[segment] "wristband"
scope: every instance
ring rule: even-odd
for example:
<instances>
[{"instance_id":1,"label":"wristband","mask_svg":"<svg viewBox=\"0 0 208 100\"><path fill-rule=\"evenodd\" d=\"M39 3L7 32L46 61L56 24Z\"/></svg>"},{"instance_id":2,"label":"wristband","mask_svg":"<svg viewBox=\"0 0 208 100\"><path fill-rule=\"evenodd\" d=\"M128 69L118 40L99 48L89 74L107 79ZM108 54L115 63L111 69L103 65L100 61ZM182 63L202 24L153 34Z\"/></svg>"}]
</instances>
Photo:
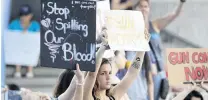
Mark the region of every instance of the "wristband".
<instances>
[{"instance_id":1,"label":"wristband","mask_svg":"<svg viewBox=\"0 0 208 100\"><path fill-rule=\"evenodd\" d=\"M84 82L77 82L79 81L75 82L78 84L75 85L82 86L84 85Z\"/></svg>"}]
</instances>

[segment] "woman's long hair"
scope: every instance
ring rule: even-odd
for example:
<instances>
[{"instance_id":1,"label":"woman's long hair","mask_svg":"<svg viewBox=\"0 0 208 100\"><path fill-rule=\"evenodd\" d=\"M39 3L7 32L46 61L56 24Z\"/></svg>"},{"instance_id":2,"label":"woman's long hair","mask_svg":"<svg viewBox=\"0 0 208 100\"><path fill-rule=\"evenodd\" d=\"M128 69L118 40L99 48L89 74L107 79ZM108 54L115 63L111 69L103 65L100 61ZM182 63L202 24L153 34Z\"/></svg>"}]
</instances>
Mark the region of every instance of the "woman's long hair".
<instances>
[{"instance_id":1,"label":"woman's long hair","mask_svg":"<svg viewBox=\"0 0 208 100\"><path fill-rule=\"evenodd\" d=\"M96 79L94 87L92 93L95 97L97 99L101 98L100 97L100 96L97 92L99 89L100 91L100 83L96 80L98 79ZM109 59L103 58L100 66L104 65L105 64L110 64L110 65L112 68L111 63L109 60ZM106 90L106 94L109 98L110 96L110 91L109 93L110 89L108 89ZM98 71L98 73L99 73L99 72Z\"/></svg>"},{"instance_id":2,"label":"woman's long hair","mask_svg":"<svg viewBox=\"0 0 208 100\"><path fill-rule=\"evenodd\" d=\"M144 56L143 64L142 65L142 69L146 70L145 71L145 76L147 80L147 84L148 83L150 82L149 77L149 71L151 70L150 66L151 68L151 61L149 56L147 52L146 52Z\"/></svg>"}]
</instances>

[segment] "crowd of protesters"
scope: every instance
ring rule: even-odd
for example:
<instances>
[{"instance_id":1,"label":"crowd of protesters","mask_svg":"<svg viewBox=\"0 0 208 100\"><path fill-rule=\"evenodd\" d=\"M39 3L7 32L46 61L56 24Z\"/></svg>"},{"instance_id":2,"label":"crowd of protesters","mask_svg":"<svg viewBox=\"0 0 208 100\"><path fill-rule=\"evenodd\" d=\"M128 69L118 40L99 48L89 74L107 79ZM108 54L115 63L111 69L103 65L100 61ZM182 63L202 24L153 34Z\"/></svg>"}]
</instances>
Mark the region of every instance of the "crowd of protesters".
<instances>
[{"instance_id":1,"label":"crowd of protesters","mask_svg":"<svg viewBox=\"0 0 208 100\"><path fill-rule=\"evenodd\" d=\"M145 23L146 32L150 33L151 37L149 40L149 45L151 50L147 52L137 51L139 52L127 51L113 51L109 49L108 43L107 28L103 26L102 30L97 39L100 43L100 47L98 49L96 53L96 68L95 72L81 72L79 68L79 64L76 64L76 71L66 70L60 74L56 85L53 93L53 97L50 97L46 94L38 92L34 92L27 89L21 89L14 85L8 85L8 88L4 88L1 93L4 93L9 90L13 90L12 88L16 88L15 90L21 91L20 94L23 100L87 100L158 100L162 99L169 100L204 100L204 96L200 93L202 88L208 92L208 86L204 86L203 81L199 87L194 83L188 88L181 87L169 86L163 59L162 56L163 51L162 46L162 42L160 36L160 31L162 30L179 16L182 8L186 1L187 0L177 0L179 4L176 9L172 12L163 17L157 19L151 20L149 19L150 11L150 0L138 0L138 2L134 3L130 0L111 0L111 9L122 10L132 10L141 11L143 15ZM20 18L13 21L11 23L9 26L10 29L18 30L39 31L39 26L37 22L31 21L32 15L31 9L28 5L24 5L20 10ZM21 67L17 64L16 69L15 77L21 77L20 72ZM28 73L27 77L33 77L32 67L28 67ZM113 52L110 57L104 56L110 54L105 52Z\"/></svg>"}]
</instances>

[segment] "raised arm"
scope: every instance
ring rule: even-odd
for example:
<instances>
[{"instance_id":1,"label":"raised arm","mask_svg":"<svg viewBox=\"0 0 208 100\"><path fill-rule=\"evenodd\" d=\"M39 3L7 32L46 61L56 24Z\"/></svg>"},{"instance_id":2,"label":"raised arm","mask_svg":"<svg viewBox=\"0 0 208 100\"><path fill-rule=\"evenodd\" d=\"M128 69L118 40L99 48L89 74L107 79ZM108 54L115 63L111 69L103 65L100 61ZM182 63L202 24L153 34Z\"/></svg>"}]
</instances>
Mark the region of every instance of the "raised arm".
<instances>
[{"instance_id":1,"label":"raised arm","mask_svg":"<svg viewBox=\"0 0 208 100\"><path fill-rule=\"evenodd\" d=\"M102 40L102 44L97 53L96 54L96 67L95 72L88 72L86 77L85 80L84 88L84 92L83 97L84 95L85 100L91 100L93 99L92 95L92 91L96 80L97 74L99 70L102 60L102 58L107 47L107 36L106 29L103 28L102 33L103 31L103 36L101 40Z\"/></svg>"},{"instance_id":2,"label":"raised arm","mask_svg":"<svg viewBox=\"0 0 208 100\"><path fill-rule=\"evenodd\" d=\"M84 79L83 72L82 74L79 68L79 65L78 64L76 65L77 71L76 69L75 74L71 82L71 83L65 92L58 97L59 100L82 100L81 96L82 98L83 96L83 85Z\"/></svg>"},{"instance_id":3,"label":"raised arm","mask_svg":"<svg viewBox=\"0 0 208 100\"><path fill-rule=\"evenodd\" d=\"M76 87L76 81L77 79L75 75L72 80L70 85L65 92L61 94L58 98L60 100L72 100L72 98L74 95Z\"/></svg>"},{"instance_id":4,"label":"raised arm","mask_svg":"<svg viewBox=\"0 0 208 100\"><path fill-rule=\"evenodd\" d=\"M208 91L208 86L206 85L204 85L204 80L202 80L201 84L201 88L202 88L206 91Z\"/></svg>"},{"instance_id":5,"label":"raised arm","mask_svg":"<svg viewBox=\"0 0 208 100\"><path fill-rule=\"evenodd\" d=\"M155 27L160 30L164 29L167 25L171 23L177 16L179 16L180 13L184 3L186 0L179 0L181 1L177 8L176 7L176 11L175 9L172 13L170 13L165 16L161 18L159 18L155 20L152 21L152 23L154 26Z\"/></svg>"},{"instance_id":6,"label":"raised arm","mask_svg":"<svg viewBox=\"0 0 208 100\"><path fill-rule=\"evenodd\" d=\"M65 92L61 94L58 98L60 100L72 100L72 98L74 95L76 87L77 77L74 75L69 86L68 87L65 91ZM58 88L57 86L56 88Z\"/></svg>"},{"instance_id":7,"label":"raised arm","mask_svg":"<svg viewBox=\"0 0 208 100\"><path fill-rule=\"evenodd\" d=\"M115 10L124 10L132 6L133 5L132 0L126 0L128 1L124 3L120 3L120 0L112 0L112 9Z\"/></svg>"},{"instance_id":8,"label":"raised arm","mask_svg":"<svg viewBox=\"0 0 208 100\"><path fill-rule=\"evenodd\" d=\"M83 91L84 77L83 73L81 72L78 64L76 64L76 70L75 74L77 78L76 90L75 91L74 96L72 100L83 100Z\"/></svg>"},{"instance_id":9,"label":"raised arm","mask_svg":"<svg viewBox=\"0 0 208 100\"><path fill-rule=\"evenodd\" d=\"M145 52L137 52L136 56L132 64L127 73L124 77L122 81L121 79L121 82L113 88L110 90L112 91L110 91L115 98L116 100L120 100L121 97L126 93L128 89L136 78L138 73L139 73L140 70L142 65Z\"/></svg>"},{"instance_id":10,"label":"raised arm","mask_svg":"<svg viewBox=\"0 0 208 100\"><path fill-rule=\"evenodd\" d=\"M180 93L174 98L171 100L184 100L188 94L197 88L197 87L196 83L192 81L193 86L191 86L188 90L184 90L184 91Z\"/></svg>"}]
</instances>

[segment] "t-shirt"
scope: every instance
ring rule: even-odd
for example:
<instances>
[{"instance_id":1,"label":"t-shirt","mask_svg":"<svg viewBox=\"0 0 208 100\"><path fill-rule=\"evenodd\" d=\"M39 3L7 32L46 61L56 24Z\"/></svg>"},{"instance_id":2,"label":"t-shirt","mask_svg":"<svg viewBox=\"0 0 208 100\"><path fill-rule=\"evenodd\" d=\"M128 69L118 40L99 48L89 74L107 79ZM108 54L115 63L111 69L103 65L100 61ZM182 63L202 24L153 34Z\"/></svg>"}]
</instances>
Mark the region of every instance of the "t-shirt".
<instances>
[{"instance_id":1,"label":"t-shirt","mask_svg":"<svg viewBox=\"0 0 208 100\"><path fill-rule=\"evenodd\" d=\"M14 20L9 24L9 28L10 30L14 30L23 31L24 30L22 26L21 27L21 23L20 19L16 19ZM36 32L40 31L40 26L38 22L36 21L31 21L31 22L27 30L27 31L32 32Z\"/></svg>"}]
</instances>

